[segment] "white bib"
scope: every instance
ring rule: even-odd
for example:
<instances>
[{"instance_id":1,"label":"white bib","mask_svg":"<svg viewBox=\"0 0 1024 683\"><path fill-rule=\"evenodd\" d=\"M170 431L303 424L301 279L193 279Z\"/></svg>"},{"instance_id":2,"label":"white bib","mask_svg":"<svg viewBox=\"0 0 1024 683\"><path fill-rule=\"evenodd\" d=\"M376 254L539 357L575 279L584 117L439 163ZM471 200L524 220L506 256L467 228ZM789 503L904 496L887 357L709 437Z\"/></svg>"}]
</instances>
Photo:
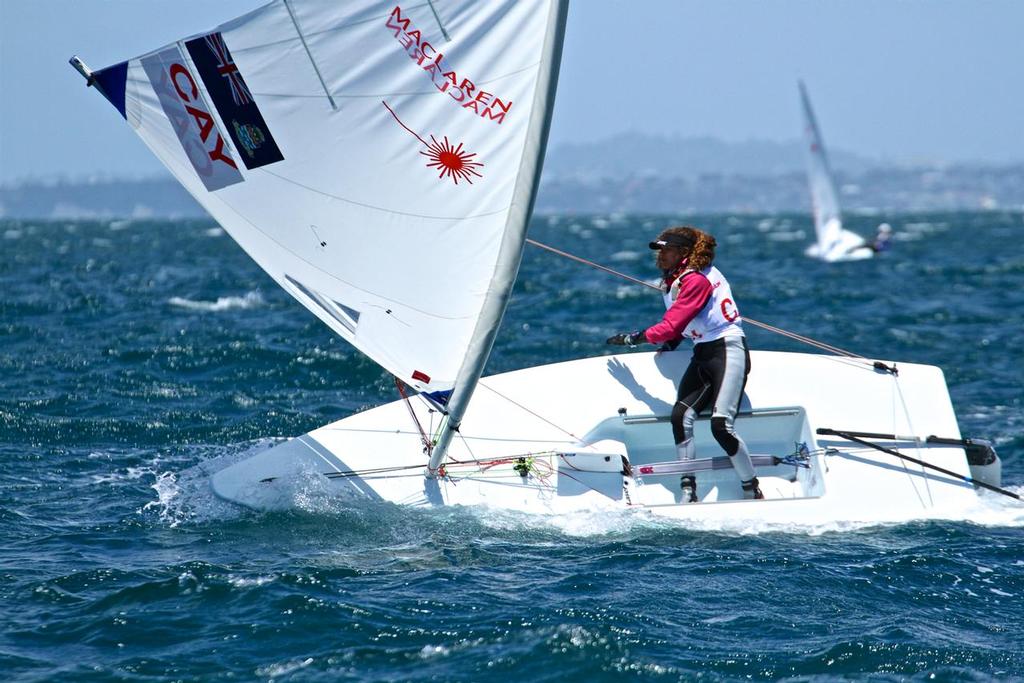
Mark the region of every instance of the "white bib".
<instances>
[{"instance_id":1,"label":"white bib","mask_svg":"<svg viewBox=\"0 0 1024 683\"><path fill-rule=\"evenodd\" d=\"M729 283L719 270L712 265L699 272L708 279L712 286L712 294L705 306L687 326L683 332L683 336L692 340L694 344L712 341L720 338L732 336L744 336L741 317L732 295ZM686 270L673 281L668 291L664 295L666 309L672 306L678 296L682 280L688 274L695 271Z\"/></svg>"}]
</instances>

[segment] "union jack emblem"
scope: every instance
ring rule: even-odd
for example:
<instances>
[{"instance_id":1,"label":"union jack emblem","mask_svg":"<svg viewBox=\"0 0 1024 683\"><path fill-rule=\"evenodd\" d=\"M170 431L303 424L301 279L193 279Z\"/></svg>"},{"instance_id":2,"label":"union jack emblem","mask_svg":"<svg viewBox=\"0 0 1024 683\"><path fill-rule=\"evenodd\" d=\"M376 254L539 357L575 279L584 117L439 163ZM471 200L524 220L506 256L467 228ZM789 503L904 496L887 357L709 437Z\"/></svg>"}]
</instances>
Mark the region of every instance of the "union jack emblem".
<instances>
[{"instance_id":1,"label":"union jack emblem","mask_svg":"<svg viewBox=\"0 0 1024 683\"><path fill-rule=\"evenodd\" d=\"M252 96L237 67L233 61L220 32L205 36L204 41L218 61L217 70L220 75L228 80L233 100L238 107L252 102Z\"/></svg>"}]
</instances>

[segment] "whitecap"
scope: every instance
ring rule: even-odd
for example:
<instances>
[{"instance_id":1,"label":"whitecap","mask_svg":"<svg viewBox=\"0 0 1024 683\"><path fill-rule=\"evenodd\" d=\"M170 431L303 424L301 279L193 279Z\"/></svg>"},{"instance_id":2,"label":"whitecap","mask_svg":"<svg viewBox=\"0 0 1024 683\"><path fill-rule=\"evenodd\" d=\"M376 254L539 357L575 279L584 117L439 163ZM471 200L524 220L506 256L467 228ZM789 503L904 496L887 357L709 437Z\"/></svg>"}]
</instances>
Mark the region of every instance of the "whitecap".
<instances>
[{"instance_id":1,"label":"whitecap","mask_svg":"<svg viewBox=\"0 0 1024 683\"><path fill-rule=\"evenodd\" d=\"M702 620L703 622L708 624L727 623L734 621L740 617L736 614L730 614L728 615L718 615Z\"/></svg>"},{"instance_id":2,"label":"whitecap","mask_svg":"<svg viewBox=\"0 0 1024 683\"><path fill-rule=\"evenodd\" d=\"M475 505L464 508L486 527L506 531L552 531L571 537L585 538L603 536L630 537L640 534L679 530L747 536L782 533L813 537L834 533L852 533L868 528L881 528L899 526L898 522L861 521L803 522L775 522L749 518L695 519L684 519L661 516L642 509L609 509L557 514L543 514L494 508L484 505Z\"/></svg>"},{"instance_id":3,"label":"whitecap","mask_svg":"<svg viewBox=\"0 0 1024 683\"><path fill-rule=\"evenodd\" d=\"M783 242L787 242L804 240L806 237L805 231L801 230L797 230L793 231L781 231L773 232L768 234L768 239L774 241Z\"/></svg>"},{"instance_id":4,"label":"whitecap","mask_svg":"<svg viewBox=\"0 0 1024 683\"><path fill-rule=\"evenodd\" d=\"M641 288L634 285L617 285L615 292L615 296L618 300L642 298L642 297L649 296L649 292Z\"/></svg>"},{"instance_id":5,"label":"whitecap","mask_svg":"<svg viewBox=\"0 0 1024 683\"><path fill-rule=\"evenodd\" d=\"M154 467L150 465L145 466L129 467L125 470L93 475L92 480L94 484L102 484L124 482L136 481L146 476L157 476Z\"/></svg>"},{"instance_id":6,"label":"whitecap","mask_svg":"<svg viewBox=\"0 0 1024 683\"><path fill-rule=\"evenodd\" d=\"M608 258L612 261L623 262L630 262L639 260L642 256L639 252L632 250L623 250L614 253Z\"/></svg>"},{"instance_id":7,"label":"whitecap","mask_svg":"<svg viewBox=\"0 0 1024 683\"><path fill-rule=\"evenodd\" d=\"M255 672L257 676L272 678L283 676L306 667L313 663L314 658L307 658L302 660L272 664L270 665L257 668Z\"/></svg>"},{"instance_id":8,"label":"whitecap","mask_svg":"<svg viewBox=\"0 0 1024 683\"><path fill-rule=\"evenodd\" d=\"M227 581L233 586L239 588L259 587L277 580L275 576L270 576L242 577L230 575Z\"/></svg>"},{"instance_id":9,"label":"whitecap","mask_svg":"<svg viewBox=\"0 0 1024 683\"><path fill-rule=\"evenodd\" d=\"M447 655L450 653L450 649L442 645L425 645L420 651L419 656L424 659L427 659Z\"/></svg>"},{"instance_id":10,"label":"whitecap","mask_svg":"<svg viewBox=\"0 0 1024 683\"><path fill-rule=\"evenodd\" d=\"M206 312L219 312L234 309L249 309L263 304L263 299L260 292L247 292L242 298L237 296L219 297L215 302L205 301L197 301L181 297L172 297L168 300L169 304L191 310Z\"/></svg>"}]
</instances>

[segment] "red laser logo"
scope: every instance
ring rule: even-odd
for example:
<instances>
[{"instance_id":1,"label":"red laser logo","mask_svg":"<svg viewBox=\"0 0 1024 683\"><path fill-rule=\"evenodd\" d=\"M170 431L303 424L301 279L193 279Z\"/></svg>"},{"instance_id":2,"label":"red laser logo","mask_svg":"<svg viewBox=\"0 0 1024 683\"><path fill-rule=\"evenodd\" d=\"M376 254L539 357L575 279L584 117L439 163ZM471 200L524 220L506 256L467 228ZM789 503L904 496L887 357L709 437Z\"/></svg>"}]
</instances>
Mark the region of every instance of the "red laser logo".
<instances>
[{"instance_id":1,"label":"red laser logo","mask_svg":"<svg viewBox=\"0 0 1024 683\"><path fill-rule=\"evenodd\" d=\"M472 185L472 176L483 177L476 169L485 166L482 162L474 161L475 153L466 153L461 142L455 147L449 141L446 135L441 143L431 134L431 142L427 143L423 138L404 124L394 111L385 101L381 102L401 126L420 141L427 150L419 152L430 160L425 167L437 170L439 179L449 178L457 185L461 179Z\"/></svg>"}]
</instances>

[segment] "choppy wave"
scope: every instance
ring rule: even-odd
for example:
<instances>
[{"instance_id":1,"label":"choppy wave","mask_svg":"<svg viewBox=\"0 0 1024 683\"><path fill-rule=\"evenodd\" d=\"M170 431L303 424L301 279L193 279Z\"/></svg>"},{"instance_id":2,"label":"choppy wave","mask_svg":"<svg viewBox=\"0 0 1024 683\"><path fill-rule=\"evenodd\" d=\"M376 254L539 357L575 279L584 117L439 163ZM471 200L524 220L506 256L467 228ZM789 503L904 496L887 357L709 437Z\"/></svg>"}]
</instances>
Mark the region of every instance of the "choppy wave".
<instances>
[{"instance_id":1,"label":"choppy wave","mask_svg":"<svg viewBox=\"0 0 1024 683\"><path fill-rule=\"evenodd\" d=\"M176 296L172 297L168 300L168 304L191 310L205 312L217 312L235 309L246 310L263 305L264 301L260 292L247 292L243 297L235 296L219 297L214 301L198 301Z\"/></svg>"},{"instance_id":2,"label":"choppy wave","mask_svg":"<svg viewBox=\"0 0 1024 683\"><path fill-rule=\"evenodd\" d=\"M1024 514L1017 500L982 494L965 522L935 519L893 525L682 523L634 511L529 516L490 508L410 509L382 503L354 507L310 486L298 487L295 509L263 514L228 504L212 494L209 474L277 441L395 398L393 379L338 338L280 290L210 222L0 222L11 249L0 251L0 376L0 598L0 666L9 680L590 680L1016 680L1024 678L1022 597L1024 593ZM883 218L897 230L893 250L877 259L837 266L806 259L799 234L814 231L807 216L687 216L719 239L716 262L728 276L745 315L867 355L933 364L944 369L962 433L995 440L1009 490L1024 494L1024 453L1020 330L1024 328L1024 254L1006 246L1023 223L1021 214L850 215L845 227L869 236ZM655 292L529 247L487 370L489 374L603 352L607 335L654 323L662 305ZM655 279L646 241L677 216L541 216L530 237L645 280ZM749 329L752 348L803 352L797 342Z\"/></svg>"}]
</instances>

